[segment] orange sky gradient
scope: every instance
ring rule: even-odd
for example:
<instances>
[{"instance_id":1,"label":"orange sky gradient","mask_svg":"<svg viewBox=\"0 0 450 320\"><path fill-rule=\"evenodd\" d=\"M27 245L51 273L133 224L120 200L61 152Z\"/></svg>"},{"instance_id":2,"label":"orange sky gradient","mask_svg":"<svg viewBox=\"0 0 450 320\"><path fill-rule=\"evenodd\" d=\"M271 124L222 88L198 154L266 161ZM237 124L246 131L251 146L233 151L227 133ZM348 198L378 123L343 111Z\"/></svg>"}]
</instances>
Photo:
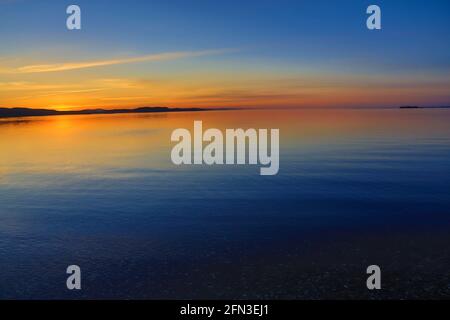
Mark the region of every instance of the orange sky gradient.
<instances>
[{"instance_id":1,"label":"orange sky gradient","mask_svg":"<svg viewBox=\"0 0 450 320\"><path fill-rule=\"evenodd\" d=\"M425 75L417 75L413 81L410 77L351 74L330 72L324 70L312 71L306 67L289 68L283 65L271 66L254 66L246 67L225 58L234 52L228 49L217 49L188 52L171 52L138 56L113 57L102 60L64 61L25 61L25 59L3 59L0 70L0 95L2 107L50 108L60 110L71 110L91 108L128 108L145 106L192 107L347 107L370 106L393 106L409 104L429 104L431 96L445 96L450 85L450 81L444 78L431 80ZM215 57L215 63L208 61L202 64L203 58Z\"/></svg>"}]
</instances>

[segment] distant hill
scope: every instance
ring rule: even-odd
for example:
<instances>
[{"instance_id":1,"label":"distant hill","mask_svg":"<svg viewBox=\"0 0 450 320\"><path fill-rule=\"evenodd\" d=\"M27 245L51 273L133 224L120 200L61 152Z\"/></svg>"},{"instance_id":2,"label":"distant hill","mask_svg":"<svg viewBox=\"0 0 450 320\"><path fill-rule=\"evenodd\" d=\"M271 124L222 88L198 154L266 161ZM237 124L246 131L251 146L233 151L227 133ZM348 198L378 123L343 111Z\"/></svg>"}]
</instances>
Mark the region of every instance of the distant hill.
<instances>
[{"instance_id":1,"label":"distant hill","mask_svg":"<svg viewBox=\"0 0 450 320\"><path fill-rule=\"evenodd\" d=\"M241 110L246 108L180 108L158 107L142 107L131 109L90 109L66 111L60 111L49 109L16 108L0 108L0 118L25 117L45 116L68 115L82 115L105 114L116 114L139 113L159 113L182 112L188 112L222 110ZM400 106L399 109L427 109L450 108L450 106L420 107L422 106Z\"/></svg>"},{"instance_id":2,"label":"distant hill","mask_svg":"<svg viewBox=\"0 0 450 320\"><path fill-rule=\"evenodd\" d=\"M182 112L205 111L211 110L213 109L193 108L179 108L157 107L139 107L141 108L129 109L91 109L71 111L60 111L48 109L15 108L0 108L0 118L21 117L44 116L67 115L80 115L103 114L113 114L136 113L149 113L172 112Z\"/></svg>"},{"instance_id":3,"label":"distant hill","mask_svg":"<svg viewBox=\"0 0 450 320\"><path fill-rule=\"evenodd\" d=\"M450 108L450 106L441 106L429 107L413 106L401 106L398 108L403 109L433 109L446 108Z\"/></svg>"}]
</instances>

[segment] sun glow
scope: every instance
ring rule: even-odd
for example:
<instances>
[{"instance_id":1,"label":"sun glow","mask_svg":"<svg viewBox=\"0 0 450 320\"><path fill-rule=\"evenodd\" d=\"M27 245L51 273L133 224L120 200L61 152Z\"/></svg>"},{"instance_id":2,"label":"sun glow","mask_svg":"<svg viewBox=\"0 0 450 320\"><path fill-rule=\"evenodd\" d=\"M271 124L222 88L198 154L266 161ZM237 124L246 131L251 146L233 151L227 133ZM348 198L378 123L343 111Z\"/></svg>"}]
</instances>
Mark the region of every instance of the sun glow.
<instances>
[{"instance_id":1,"label":"sun glow","mask_svg":"<svg viewBox=\"0 0 450 320\"><path fill-rule=\"evenodd\" d=\"M80 106L73 105L59 104L57 105L50 105L48 108L59 111L67 111L76 110L80 109Z\"/></svg>"}]
</instances>

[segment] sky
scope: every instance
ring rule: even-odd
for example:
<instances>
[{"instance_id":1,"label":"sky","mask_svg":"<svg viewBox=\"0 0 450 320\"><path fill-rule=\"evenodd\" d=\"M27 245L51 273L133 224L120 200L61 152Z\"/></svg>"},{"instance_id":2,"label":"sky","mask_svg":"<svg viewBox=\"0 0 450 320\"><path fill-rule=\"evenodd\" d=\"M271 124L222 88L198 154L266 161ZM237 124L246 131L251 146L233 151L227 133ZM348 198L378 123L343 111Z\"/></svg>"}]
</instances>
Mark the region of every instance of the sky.
<instances>
[{"instance_id":1,"label":"sky","mask_svg":"<svg viewBox=\"0 0 450 320\"><path fill-rule=\"evenodd\" d=\"M382 107L404 105L438 106L450 104L450 0L419 1L343 0L290 1L286 0L195 0L114 1L102 0L0 0L0 107L51 108L61 110L95 108L115 108L149 106L188 107ZM382 30L366 29L366 7L375 3L382 9ZM80 5L82 29L69 31L66 27L66 8L72 4Z\"/></svg>"}]
</instances>

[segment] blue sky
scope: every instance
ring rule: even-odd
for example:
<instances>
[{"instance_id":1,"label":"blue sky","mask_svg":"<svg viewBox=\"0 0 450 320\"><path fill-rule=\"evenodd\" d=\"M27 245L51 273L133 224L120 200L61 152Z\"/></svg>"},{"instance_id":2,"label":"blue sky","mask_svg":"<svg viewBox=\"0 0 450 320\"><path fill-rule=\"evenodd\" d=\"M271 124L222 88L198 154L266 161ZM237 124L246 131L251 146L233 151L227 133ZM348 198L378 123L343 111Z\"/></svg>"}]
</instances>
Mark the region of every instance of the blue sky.
<instances>
[{"instance_id":1,"label":"blue sky","mask_svg":"<svg viewBox=\"0 0 450 320\"><path fill-rule=\"evenodd\" d=\"M42 64L58 62L96 60L144 55L160 53L231 49L223 54L216 54L170 63L153 65L151 70L158 74L176 75L176 70L190 72L197 70L202 73L231 70L253 74L262 71L288 77L304 74L335 78L340 75L368 76L396 78L396 82L416 77L422 77L433 83L438 82L444 87L449 83L444 80L450 76L450 1L443 0L427 1L362 1L354 0L332 1L288 1L284 0L214 1L199 0L195 1L133 1L82 0L70 1L50 0L38 1L16 0L0 0L0 58L4 67L21 61ZM82 30L73 32L65 29L65 9L70 4L78 4L82 10ZM369 31L366 27L366 7L371 4L378 4L382 10L382 31ZM108 76L140 73L140 65L128 65L128 69L110 71L103 70ZM441 93L436 102L445 102L448 97ZM140 78L147 78L149 74L141 73Z\"/></svg>"}]
</instances>

